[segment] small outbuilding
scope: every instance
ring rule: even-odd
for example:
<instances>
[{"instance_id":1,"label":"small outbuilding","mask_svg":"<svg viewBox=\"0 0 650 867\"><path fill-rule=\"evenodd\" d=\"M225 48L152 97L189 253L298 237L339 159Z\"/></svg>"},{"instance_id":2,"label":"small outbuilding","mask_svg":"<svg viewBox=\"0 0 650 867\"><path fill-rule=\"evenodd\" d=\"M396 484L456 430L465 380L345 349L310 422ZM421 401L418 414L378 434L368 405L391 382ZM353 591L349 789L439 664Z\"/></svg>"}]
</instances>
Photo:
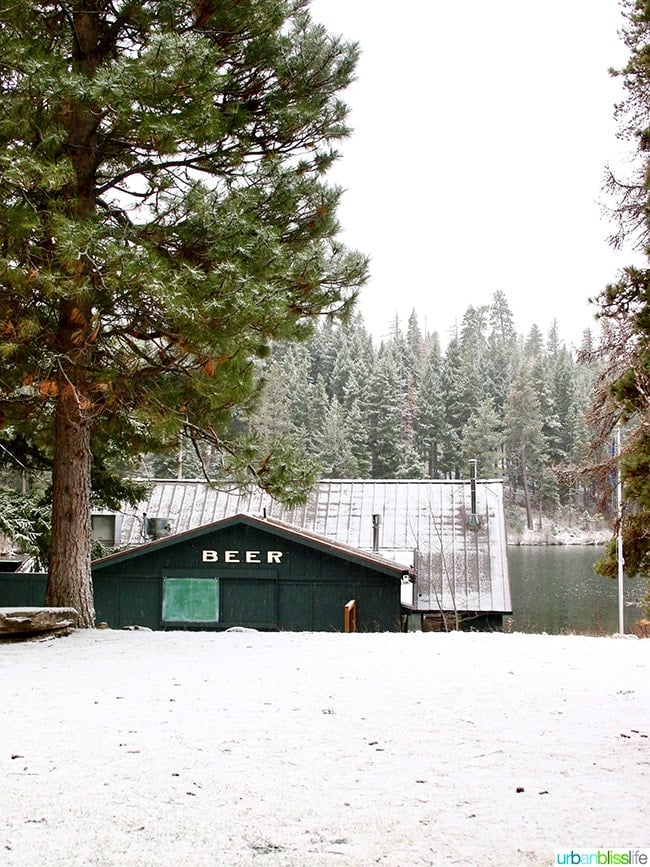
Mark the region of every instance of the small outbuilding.
<instances>
[{"instance_id":1,"label":"small outbuilding","mask_svg":"<svg viewBox=\"0 0 650 867\"><path fill-rule=\"evenodd\" d=\"M344 630L344 606L355 601L359 631L410 629L501 629L503 616L511 613L502 480L321 480L303 506L290 509L257 489L219 489L199 480L151 480L146 500L117 512L103 512L92 515L93 537L119 551L92 563L96 617L114 627L144 625L156 629L226 629L237 625L269 630ZM15 573L0 577L0 606L43 605L46 576Z\"/></svg>"},{"instance_id":2,"label":"small outbuilding","mask_svg":"<svg viewBox=\"0 0 650 867\"><path fill-rule=\"evenodd\" d=\"M157 480L150 483L149 495L138 507L116 515L116 545L141 545L144 541L177 534L237 514L266 515L294 528L297 533L312 533L361 555L372 555L412 566L414 580L402 586L402 628L433 630L473 629L501 629L503 616L512 612L508 571L506 535L502 480L362 480L321 479L304 505L290 509L257 489L219 489L199 480Z\"/></svg>"},{"instance_id":3,"label":"small outbuilding","mask_svg":"<svg viewBox=\"0 0 650 867\"><path fill-rule=\"evenodd\" d=\"M401 582L409 580L409 567L344 545L275 520L238 514L207 525L172 535L94 561L92 569L97 620L115 628L137 625L158 629L180 629L223 630L236 626L263 630L320 631L344 631L347 603L353 603L357 631L399 631Z\"/></svg>"}]
</instances>

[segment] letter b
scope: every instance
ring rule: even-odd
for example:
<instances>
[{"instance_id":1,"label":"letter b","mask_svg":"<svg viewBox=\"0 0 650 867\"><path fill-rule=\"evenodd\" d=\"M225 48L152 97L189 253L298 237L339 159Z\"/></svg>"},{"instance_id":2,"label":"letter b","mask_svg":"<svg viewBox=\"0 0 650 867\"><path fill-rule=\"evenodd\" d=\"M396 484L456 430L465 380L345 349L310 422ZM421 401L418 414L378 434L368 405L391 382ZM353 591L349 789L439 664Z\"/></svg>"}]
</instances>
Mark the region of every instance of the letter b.
<instances>
[{"instance_id":1,"label":"letter b","mask_svg":"<svg viewBox=\"0 0 650 867\"><path fill-rule=\"evenodd\" d=\"M218 551L204 549L202 552L202 562L218 562Z\"/></svg>"}]
</instances>

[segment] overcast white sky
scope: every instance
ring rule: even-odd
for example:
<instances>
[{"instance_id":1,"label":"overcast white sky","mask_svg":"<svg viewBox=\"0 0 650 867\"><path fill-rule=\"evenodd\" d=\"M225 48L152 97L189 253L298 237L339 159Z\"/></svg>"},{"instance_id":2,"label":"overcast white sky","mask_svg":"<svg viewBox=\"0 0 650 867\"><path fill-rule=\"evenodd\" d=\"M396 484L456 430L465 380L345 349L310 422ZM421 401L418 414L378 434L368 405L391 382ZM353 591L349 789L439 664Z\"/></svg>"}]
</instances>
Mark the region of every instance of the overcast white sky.
<instances>
[{"instance_id":1,"label":"overcast white sky","mask_svg":"<svg viewBox=\"0 0 650 867\"><path fill-rule=\"evenodd\" d=\"M622 20L617 0L546 0L542 4L515 0L402 0L398 3L380 3L375 0L312 0L312 16L332 30L360 43L362 52L356 81L346 93L354 133L342 146L343 155L330 177L346 190L339 213L345 242L371 256L371 279L361 295L360 309L369 328L378 337L386 333L396 313L405 324L413 307L428 330L437 330L444 342L469 305L488 303L497 288L508 296L518 329L526 332L534 321L546 332L555 317L567 342L578 342L583 329L593 324L593 307L588 303L633 256L616 254L606 242L612 227L601 213L601 186L606 163L620 163L623 147L617 139L612 107L621 94L620 84L608 75L609 67L623 64L627 54L618 34Z\"/></svg>"}]
</instances>

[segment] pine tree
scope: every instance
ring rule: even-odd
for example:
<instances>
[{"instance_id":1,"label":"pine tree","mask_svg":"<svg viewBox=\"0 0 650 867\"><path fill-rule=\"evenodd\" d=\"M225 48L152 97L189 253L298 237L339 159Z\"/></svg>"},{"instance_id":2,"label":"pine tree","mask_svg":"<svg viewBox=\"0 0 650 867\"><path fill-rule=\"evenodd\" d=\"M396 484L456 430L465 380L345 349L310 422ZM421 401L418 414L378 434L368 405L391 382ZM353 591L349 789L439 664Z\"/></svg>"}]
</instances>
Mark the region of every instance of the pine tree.
<instances>
[{"instance_id":1,"label":"pine tree","mask_svg":"<svg viewBox=\"0 0 650 867\"><path fill-rule=\"evenodd\" d=\"M309 455L319 456L319 449L318 444L328 416L330 405L330 398L325 378L319 374L314 383L310 386L307 400L301 411L305 421L302 427L304 448Z\"/></svg>"},{"instance_id":2,"label":"pine tree","mask_svg":"<svg viewBox=\"0 0 650 867\"><path fill-rule=\"evenodd\" d=\"M529 359L534 359L540 357L543 352L544 342L542 333L539 327L535 324L533 324L530 329L528 334L524 342L523 349L524 356Z\"/></svg>"},{"instance_id":3,"label":"pine tree","mask_svg":"<svg viewBox=\"0 0 650 867\"><path fill-rule=\"evenodd\" d=\"M345 425L348 439L347 445L354 460L354 469L349 471L359 478L369 478L371 471L371 456L369 442L369 427L367 419L367 387L365 383L360 385L353 375L349 381L345 392L343 410L345 417Z\"/></svg>"},{"instance_id":4,"label":"pine tree","mask_svg":"<svg viewBox=\"0 0 650 867\"><path fill-rule=\"evenodd\" d=\"M310 340L311 377L313 382L319 377L326 383L331 384L337 355L336 338L334 323L326 319L314 332Z\"/></svg>"},{"instance_id":5,"label":"pine tree","mask_svg":"<svg viewBox=\"0 0 650 867\"><path fill-rule=\"evenodd\" d=\"M569 463L574 451L581 408L578 404L577 382L578 378L575 361L566 346L562 345L553 361L553 366L552 370L556 410L560 427L556 442L557 453L556 460L563 463ZM552 461L555 456L551 454Z\"/></svg>"},{"instance_id":6,"label":"pine tree","mask_svg":"<svg viewBox=\"0 0 650 867\"><path fill-rule=\"evenodd\" d=\"M321 430L314 435L314 445L322 475L327 478L355 478L358 474L358 465L351 448L346 422L346 415L339 403L338 399L335 394L329 402Z\"/></svg>"},{"instance_id":7,"label":"pine tree","mask_svg":"<svg viewBox=\"0 0 650 867\"><path fill-rule=\"evenodd\" d=\"M270 443L279 438L286 438L304 450L309 436L311 422L310 405L314 385L311 379L311 359L307 344L283 344L274 344L270 357L263 367L262 380L263 386L260 399L254 411L248 419L247 424L261 439Z\"/></svg>"},{"instance_id":8,"label":"pine tree","mask_svg":"<svg viewBox=\"0 0 650 867\"><path fill-rule=\"evenodd\" d=\"M425 366L419 381L416 396L415 428L418 451L425 464L429 478L438 478L441 445L445 438L446 425L444 400L443 396L441 374L442 361L439 342L437 337L431 341Z\"/></svg>"},{"instance_id":9,"label":"pine tree","mask_svg":"<svg viewBox=\"0 0 650 867\"><path fill-rule=\"evenodd\" d=\"M485 365L487 381L486 391L498 413L502 413L509 390L512 383L517 366L517 339L512 314L506 298L503 292L497 291L493 296L489 311L490 332L487 343Z\"/></svg>"},{"instance_id":10,"label":"pine tree","mask_svg":"<svg viewBox=\"0 0 650 867\"><path fill-rule=\"evenodd\" d=\"M403 413L403 398L401 378L392 350L384 346L380 352L371 378L368 395L369 442L372 465L371 473L373 478L393 478L398 475L401 464L401 456Z\"/></svg>"},{"instance_id":11,"label":"pine tree","mask_svg":"<svg viewBox=\"0 0 650 867\"><path fill-rule=\"evenodd\" d=\"M405 363L406 369L414 388L417 388L420 375L424 365L425 351L425 342L420 328L416 311L414 309L409 316L405 341Z\"/></svg>"},{"instance_id":12,"label":"pine tree","mask_svg":"<svg viewBox=\"0 0 650 867\"><path fill-rule=\"evenodd\" d=\"M347 252L338 244L335 213L340 193L324 182L337 143L347 132L340 94L353 75L358 50L310 22L306 0L242 0L236 3L85 0L3 3L0 44L3 114L0 124L0 314L3 366L0 423L33 441L53 465L52 534L47 603L77 607L81 626L94 622L90 573L90 477L118 448L126 454L176 447L179 434L210 441L233 476L248 466L256 482L287 501L303 495L307 478L293 472L284 452L273 462L255 439L243 439L236 407L251 408L257 392L258 359L267 354L270 341L304 339L315 315L344 313L367 272L364 258Z\"/></svg>"},{"instance_id":13,"label":"pine tree","mask_svg":"<svg viewBox=\"0 0 650 867\"><path fill-rule=\"evenodd\" d=\"M490 478L501 477L502 473L504 448L503 437L503 426L490 398L485 398L463 428L462 437L462 451L464 468L469 466L469 461L473 459L477 460L477 473L484 478Z\"/></svg>"},{"instance_id":14,"label":"pine tree","mask_svg":"<svg viewBox=\"0 0 650 867\"><path fill-rule=\"evenodd\" d=\"M584 335L574 368L575 379L574 386L575 397L573 415L573 430L572 447L568 462L568 473L566 477L567 496L570 502L582 511L586 511L598 505L597 485L588 473L576 472L577 468L585 467L589 462L590 444L596 432L588 419L597 383L600 378L601 366L600 361L596 359L598 345L589 329Z\"/></svg>"},{"instance_id":15,"label":"pine tree","mask_svg":"<svg viewBox=\"0 0 650 867\"><path fill-rule=\"evenodd\" d=\"M372 366L373 353L372 340L364 326L361 316L357 315L349 321L341 323L332 330L332 353L333 357L328 385L328 390L331 395L336 395L339 401L343 402L350 377L356 372L356 377L368 377Z\"/></svg>"},{"instance_id":16,"label":"pine tree","mask_svg":"<svg viewBox=\"0 0 650 867\"><path fill-rule=\"evenodd\" d=\"M561 421L559 416L556 398L553 360L543 351L531 361L530 366L531 377L538 399L543 420L542 430L547 443L547 451L549 462L558 463L564 459L560 443L561 433Z\"/></svg>"},{"instance_id":17,"label":"pine tree","mask_svg":"<svg viewBox=\"0 0 650 867\"><path fill-rule=\"evenodd\" d=\"M466 406L462 399L464 390L461 382L462 354L459 339L455 336L449 342L442 362L440 382L444 405L444 415L445 421L441 443L441 455L438 464L442 472L450 477L458 477L460 473L462 441L462 431L471 414L471 409Z\"/></svg>"},{"instance_id":18,"label":"pine tree","mask_svg":"<svg viewBox=\"0 0 650 867\"><path fill-rule=\"evenodd\" d=\"M486 367L488 307L484 306L470 306L466 311L462 322L460 340L460 359L461 363L457 382L460 432L462 442L462 430L484 400L487 394L488 382Z\"/></svg>"},{"instance_id":19,"label":"pine tree","mask_svg":"<svg viewBox=\"0 0 650 867\"><path fill-rule=\"evenodd\" d=\"M546 494L545 487L547 481L546 468L548 458L547 453L547 444L543 431L544 420L538 396L532 378L530 364L524 362L521 366L510 390L505 409L505 427L504 432L511 490L515 492L518 482L522 484L528 529L533 529L531 493L535 484L540 490L540 499Z\"/></svg>"},{"instance_id":20,"label":"pine tree","mask_svg":"<svg viewBox=\"0 0 650 867\"><path fill-rule=\"evenodd\" d=\"M626 64L612 74L621 76L626 96L616 111L620 137L632 142L636 148L628 176L621 179L609 173L609 190L613 197L613 215L619 227L612 239L614 246L630 241L644 256L644 265L623 269L616 282L608 286L598 299L601 314L608 326L604 331L604 377L597 391L597 435L593 441L596 457L616 425L620 424L624 430L623 452L620 462L623 477L625 510L622 527L625 568L628 575L638 573L650 576L650 271L647 263L650 246L650 188L648 182L650 164L650 5L639 0L622 0L621 6L625 20L622 35L629 54ZM601 569L605 574L616 572L616 552L613 544ZM612 468L601 461L601 480ZM650 616L650 588L646 597L647 612Z\"/></svg>"},{"instance_id":21,"label":"pine tree","mask_svg":"<svg viewBox=\"0 0 650 867\"><path fill-rule=\"evenodd\" d=\"M343 399L343 404L349 441L349 447L356 463L356 475L361 478L369 478L371 471L371 454L369 442L370 432L369 407L369 386L373 364L371 359L364 358L361 351L357 351L354 356L362 362L360 367L352 370L345 387Z\"/></svg>"}]
</instances>

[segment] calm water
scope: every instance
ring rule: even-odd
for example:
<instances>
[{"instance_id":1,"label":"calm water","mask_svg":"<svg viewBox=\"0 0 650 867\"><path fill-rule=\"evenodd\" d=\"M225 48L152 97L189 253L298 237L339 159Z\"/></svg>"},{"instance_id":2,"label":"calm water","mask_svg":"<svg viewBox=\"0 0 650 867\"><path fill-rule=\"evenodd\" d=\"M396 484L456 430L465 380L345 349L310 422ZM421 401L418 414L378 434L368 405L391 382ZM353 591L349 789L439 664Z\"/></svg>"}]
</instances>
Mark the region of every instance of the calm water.
<instances>
[{"instance_id":1,"label":"calm water","mask_svg":"<svg viewBox=\"0 0 650 867\"><path fill-rule=\"evenodd\" d=\"M558 634L571 633L595 635L610 634L618 631L618 604L617 581L603 578L593 573L593 564L602 554L603 548L590 546L508 547L508 555L513 611L512 624L504 623L505 631ZM626 580L625 601L639 603L646 585L638 580ZM631 624L643 616L639 606L635 605L625 607L626 632L630 629Z\"/></svg>"}]
</instances>

